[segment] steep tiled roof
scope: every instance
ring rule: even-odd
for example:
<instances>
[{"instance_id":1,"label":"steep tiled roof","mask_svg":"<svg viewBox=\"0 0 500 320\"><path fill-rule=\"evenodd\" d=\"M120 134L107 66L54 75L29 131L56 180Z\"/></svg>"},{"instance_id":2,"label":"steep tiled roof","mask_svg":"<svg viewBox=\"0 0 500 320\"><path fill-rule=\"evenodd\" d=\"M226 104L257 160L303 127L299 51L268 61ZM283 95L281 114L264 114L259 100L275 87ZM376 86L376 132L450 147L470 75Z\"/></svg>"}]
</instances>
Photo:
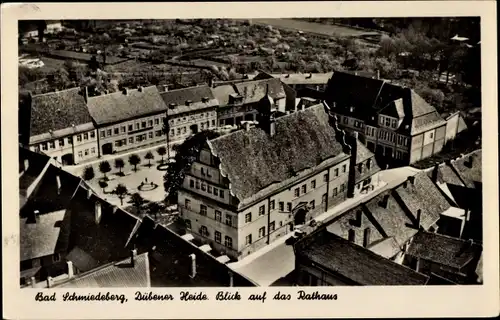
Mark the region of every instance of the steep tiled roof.
<instances>
[{"instance_id":1,"label":"steep tiled roof","mask_svg":"<svg viewBox=\"0 0 500 320\"><path fill-rule=\"evenodd\" d=\"M383 257L388 259L392 258L398 254L401 250L398 243L396 241L393 237L389 237L376 242L372 244L368 247L369 250Z\"/></svg>"},{"instance_id":2,"label":"steep tiled roof","mask_svg":"<svg viewBox=\"0 0 500 320\"><path fill-rule=\"evenodd\" d=\"M281 98L285 97L285 93L281 81L278 79L272 78L274 79L268 79L244 82L233 84L239 94L243 97L243 104L255 103L261 100L266 94L267 87L269 90L269 96L274 99Z\"/></svg>"},{"instance_id":3,"label":"steep tiled roof","mask_svg":"<svg viewBox=\"0 0 500 320\"><path fill-rule=\"evenodd\" d=\"M229 101L229 96L236 93L232 85L228 84L229 85L221 85L216 87L212 89L213 94L218 101L220 106L222 107L228 105Z\"/></svg>"},{"instance_id":4,"label":"steep tiled roof","mask_svg":"<svg viewBox=\"0 0 500 320\"><path fill-rule=\"evenodd\" d=\"M404 204L404 206L408 208L415 218L417 217L417 211L421 209L421 224L426 230L439 219L441 213L450 207L450 204L438 188L428 176L426 172L419 172L414 177L414 183L406 182L395 189L395 192L400 198Z\"/></svg>"},{"instance_id":5,"label":"steep tiled roof","mask_svg":"<svg viewBox=\"0 0 500 320\"><path fill-rule=\"evenodd\" d=\"M434 111L427 114L416 117L415 116L412 122L411 131L412 136L417 134L438 126L446 124L445 120L441 118L437 111Z\"/></svg>"},{"instance_id":6,"label":"steep tiled roof","mask_svg":"<svg viewBox=\"0 0 500 320\"><path fill-rule=\"evenodd\" d=\"M74 88L66 90L38 95L32 97L31 112L31 118L30 135L34 136L50 132L51 130L54 134L59 130L70 128L74 125L77 126L93 122L91 118L84 99L80 92L80 88Z\"/></svg>"},{"instance_id":7,"label":"steep tiled roof","mask_svg":"<svg viewBox=\"0 0 500 320\"><path fill-rule=\"evenodd\" d=\"M438 180L439 182L443 182L449 184L460 186L464 186L463 182L457 174L452 167L445 163L439 165L438 170ZM432 176L432 171L433 170L429 171L429 176Z\"/></svg>"},{"instance_id":8,"label":"steep tiled roof","mask_svg":"<svg viewBox=\"0 0 500 320\"><path fill-rule=\"evenodd\" d=\"M241 201L246 198L252 196L260 190L272 184L277 183L293 177L299 172L316 166L326 159L344 155L342 144L337 141L334 128L329 124L329 118L322 105L318 105L277 119L275 136L271 136L261 129L257 127L247 130L241 130L209 141L213 153L220 159L222 172L228 177L231 183L231 190Z\"/></svg>"},{"instance_id":9,"label":"steep tiled roof","mask_svg":"<svg viewBox=\"0 0 500 320\"><path fill-rule=\"evenodd\" d=\"M82 250L78 247L74 247L68 254L66 257L66 260L71 261L76 268L81 272L85 272L95 268L99 265L97 261L92 258L89 254Z\"/></svg>"},{"instance_id":10,"label":"steep tiled roof","mask_svg":"<svg viewBox=\"0 0 500 320\"><path fill-rule=\"evenodd\" d=\"M355 170L355 181L356 183L363 180L368 177L380 171L382 169L378 165L374 157L374 155L364 144L357 140L356 157L356 164L363 162L371 158L372 160L370 169L367 169L366 164L363 166L363 170L361 173L356 166Z\"/></svg>"},{"instance_id":11,"label":"steep tiled roof","mask_svg":"<svg viewBox=\"0 0 500 320\"><path fill-rule=\"evenodd\" d=\"M482 246L462 239L454 238L434 233L420 231L415 236L411 244L408 249L407 254L416 257L444 265L454 268L459 269L463 268L473 260L477 263L480 257L482 250Z\"/></svg>"},{"instance_id":12,"label":"steep tiled roof","mask_svg":"<svg viewBox=\"0 0 500 320\"><path fill-rule=\"evenodd\" d=\"M53 286L60 288L122 288L126 287L130 288L137 287L150 287L150 276L148 253L144 253L137 256L133 266L131 264L131 258L115 263L109 264L88 272L77 275L73 278L60 284Z\"/></svg>"},{"instance_id":13,"label":"steep tiled roof","mask_svg":"<svg viewBox=\"0 0 500 320\"><path fill-rule=\"evenodd\" d=\"M302 84L316 85L327 84L329 80L333 74L333 72L329 72L325 73L320 73L304 74L300 73L288 74L271 74L274 78L278 78L284 83L289 85Z\"/></svg>"},{"instance_id":14,"label":"steep tiled roof","mask_svg":"<svg viewBox=\"0 0 500 320\"><path fill-rule=\"evenodd\" d=\"M387 237L393 237L400 247L418 232L414 226L414 222L405 213L403 209L394 198L389 191L383 192L366 203L366 208L369 214L377 221L384 231ZM388 197L387 208L382 207L381 205L386 196Z\"/></svg>"},{"instance_id":15,"label":"steep tiled roof","mask_svg":"<svg viewBox=\"0 0 500 320\"><path fill-rule=\"evenodd\" d=\"M88 104L89 111L96 124L101 125L122 121L144 115L159 113L166 110L166 106L157 89L155 86L142 88L142 92L137 89L128 89L128 93L118 92L88 98Z\"/></svg>"},{"instance_id":16,"label":"steep tiled roof","mask_svg":"<svg viewBox=\"0 0 500 320\"><path fill-rule=\"evenodd\" d=\"M456 170L467 187L471 188L475 188L477 183L482 183L482 150L478 150L461 158L452 162L452 164Z\"/></svg>"},{"instance_id":17,"label":"steep tiled roof","mask_svg":"<svg viewBox=\"0 0 500 320\"><path fill-rule=\"evenodd\" d=\"M46 256L51 255L58 252L62 249L58 243L67 241L64 239L60 239L61 235L65 235L61 231L66 212L64 209L57 211L41 215L38 215L36 223L29 223L28 218L20 218L20 261L23 261Z\"/></svg>"},{"instance_id":18,"label":"steep tiled roof","mask_svg":"<svg viewBox=\"0 0 500 320\"><path fill-rule=\"evenodd\" d=\"M184 113L200 110L206 108L217 106L219 104L209 86L204 85L202 86L191 87L163 92L160 94L167 108L171 104L175 104L175 108L168 110L169 115ZM189 99L191 102L189 106L185 104ZM203 101L207 98L206 102Z\"/></svg>"},{"instance_id":19,"label":"steep tiled roof","mask_svg":"<svg viewBox=\"0 0 500 320\"><path fill-rule=\"evenodd\" d=\"M39 177L43 174L51 158L44 154L36 153L24 148L19 148L19 169L23 174L19 177L20 199L20 207L23 207L27 200L27 190L30 186L36 182ZM28 166L27 171L24 167L26 161L28 162Z\"/></svg>"},{"instance_id":20,"label":"steep tiled roof","mask_svg":"<svg viewBox=\"0 0 500 320\"><path fill-rule=\"evenodd\" d=\"M341 238L331 233L319 230L320 234L311 234L312 239L308 241L307 237L295 244L295 251L297 256L309 259L311 261L332 272L350 280L359 285L424 285L428 281L428 277L382 257L371 251Z\"/></svg>"}]
</instances>

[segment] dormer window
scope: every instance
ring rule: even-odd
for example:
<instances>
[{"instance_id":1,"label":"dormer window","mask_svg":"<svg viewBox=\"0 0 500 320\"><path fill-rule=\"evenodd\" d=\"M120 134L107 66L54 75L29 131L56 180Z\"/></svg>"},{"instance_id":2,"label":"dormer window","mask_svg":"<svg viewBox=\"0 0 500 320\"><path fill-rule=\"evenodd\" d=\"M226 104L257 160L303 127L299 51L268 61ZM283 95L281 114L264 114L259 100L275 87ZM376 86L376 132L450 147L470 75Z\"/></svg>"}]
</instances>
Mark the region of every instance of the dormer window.
<instances>
[{"instance_id":1,"label":"dormer window","mask_svg":"<svg viewBox=\"0 0 500 320\"><path fill-rule=\"evenodd\" d=\"M368 159L367 162L367 168L368 170L371 169L372 163L372 159Z\"/></svg>"}]
</instances>

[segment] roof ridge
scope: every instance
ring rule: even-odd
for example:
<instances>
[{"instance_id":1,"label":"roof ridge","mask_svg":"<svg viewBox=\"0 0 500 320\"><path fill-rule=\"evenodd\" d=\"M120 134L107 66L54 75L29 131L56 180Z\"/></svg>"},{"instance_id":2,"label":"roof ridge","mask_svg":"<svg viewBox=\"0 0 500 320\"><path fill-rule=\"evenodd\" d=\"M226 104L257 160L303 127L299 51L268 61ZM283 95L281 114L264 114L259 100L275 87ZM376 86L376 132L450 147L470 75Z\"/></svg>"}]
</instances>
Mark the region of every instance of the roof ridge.
<instances>
[{"instance_id":1,"label":"roof ridge","mask_svg":"<svg viewBox=\"0 0 500 320\"><path fill-rule=\"evenodd\" d=\"M33 98L41 96L45 96L48 95L61 93L73 90L79 90L82 88L78 87L72 87L74 88L69 88L61 90L48 92L34 95L31 97Z\"/></svg>"},{"instance_id":2,"label":"roof ridge","mask_svg":"<svg viewBox=\"0 0 500 320\"><path fill-rule=\"evenodd\" d=\"M204 84L200 85L192 86L189 87L176 89L170 90L163 92L160 93L162 94L166 94L172 92L186 91L191 89L204 87L211 88L208 85Z\"/></svg>"}]
</instances>

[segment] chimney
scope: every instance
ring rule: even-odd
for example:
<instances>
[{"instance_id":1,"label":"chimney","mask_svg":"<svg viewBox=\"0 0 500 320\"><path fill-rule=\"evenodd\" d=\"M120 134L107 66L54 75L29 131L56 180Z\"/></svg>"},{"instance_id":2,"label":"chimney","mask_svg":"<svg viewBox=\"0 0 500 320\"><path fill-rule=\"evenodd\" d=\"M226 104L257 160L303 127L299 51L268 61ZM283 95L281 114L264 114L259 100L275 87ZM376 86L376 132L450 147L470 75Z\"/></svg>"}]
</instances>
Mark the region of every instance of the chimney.
<instances>
[{"instance_id":1,"label":"chimney","mask_svg":"<svg viewBox=\"0 0 500 320\"><path fill-rule=\"evenodd\" d=\"M437 162L434 167L432 171L432 181L435 183L437 183L439 170L439 165Z\"/></svg>"},{"instance_id":2,"label":"chimney","mask_svg":"<svg viewBox=\"0 0 500 320\"><path fill-rule=\"evenodd\" d=\"M351 106L349 110L351 114L352 113L353 113L355 108L352 106Z\"/></svg>"},{"instance_id":3,"label":"chimney","mask_svg":"<svg viewBox=\"0 0 500 320\"><path fill-rule=\"evenodd\" d=\"M24 162L24 171L27 171L29 167L29 159L25 159Z\"/></svg>"},{"instance_id":4,"label":"chimney","mask_svg":"<svg viewBox=\"0 0 500 320\"><path fill-rule=\"evenodd\" d=\"M380 206L383 208L387 209L388 205L389 195L384 195L384 196L381 202Z\"/></svg>"},{"instance_id":5,"label":"chimney","mask_svg":"<svg viewBox=\"0 0 500 320\"><path fill-rule=\"evenodd\" d=\"M131 250L131 257L130 255L131 260L130 262L132 267L135 267L135 263L137 259L137 251L138 250L135 249Z\"/></svg>"},{"instance_id":6,"label":"chimney","mask_svg":"<svg viewBox=\"0 0 500 320\"><path fill-rule=\"evenodd\" d=\"M124 95L128 95L128 89L126 88L125 87L122 91L122 92Z\"/></svg>"},{"instance_id":7,"label":"chimney","mask_svg":"<svg viewBox=\"0 0 500 320\"><path fill-rule=\"evenodd\" d=\"M29 215L26 222L29 223L37 223L37 217L39 214L39 210L32 210L34 211L30 211Z\"/></svg>"},{"instance_id":8,"label":"chimney","mask_svg":"<svg viewBox=\"0 0 500 320\"><path fill-rule=\"evenodd\" d=\"M83 96L86 104L88 101L88 88L86 85L83 90Z\"/></svg>"},{"instance_id":9,"label":"chimney","mask_svg":"<svg viewBox=\"0 0 500 320\"><path fill-rule=\"evenodd\" d=\"M229 287L233 287L233 273L230 271L228 271L229 281Z\"/></svg>"},{"instance_id":10,"label":"chimney","mask_svg":"<svg viewBox=\"0 0 500 320\"><path fill-rule=\"evenodd\" d=\"M143 87L141 86L138 87L138 92L143 92Z\"/></svg>"},{"instance_id":11,"label":"chimney","mask_svg":"<svg viewBox=\"0 0 500 320\"><path fill-rule=\"evenodd\" d=\"M169 90L169 86L170 85L166 84L161 88L163 88L163 92L168 92Z\"/></svg>"},{"instance_id":12,"label":"chimney","mask_svg":"<svg viewBox=\"0 0 500 320\"><path fill-rule=\"evenodd\" d=\"M311 73L305 78L307 79L311 79L312 77L312 73Z\"/></svg>"},{"instance_id":13,"label":"chimney","mask_svg":"<svg viewBox=\"0 0 500 320\"><path fill-rule=\"evenodd\" d=\"M416 223L416 227L417 229L420 228L421 222L421 209L418 209L417 212Z\"/></svg>"},{"instance_id":14,"label":"chimney","mask_svg":"<svg viewBox=\"0 0 500 320\"><path fill-rule=\"evenodd\" d=\"M196 255L194 254L190 254L189 256L191 261L190 272L190 277L193 278L196 276Z\"/></svg>"},{"instance_id":15,"label":"chimney","mask_svg":"<svg viewBox=\"0 0 500 320\"><path fill-rule=\"evenodd\" d=\"M380 72L378 69L376 75L377 73L376 78L376 79L380 79Z\"/></svg>"},{"instance_id":16,"label":"chimney","mask_svg":"<svg viewBox=\"0 0 500 320\"><path fill-rule=\"evenodd\" d=\"M36 286L36 280L34 276L30 278L31 286L33 288L37 287Z\"/></svg>"},{"instance_id":17,"label":"chimney","mask_svg":"<svg viewBox=\"0 0 500 320\"><path fill-rule=\"evenodd\" d=\"M169 109L172 109L170 110L175 109L176 105L176 103L170 103L169 105Z\"/></svg>"},{"instance_id":18,"label":"chimney","mask_svg":"<svg viewBox=\"0 0 500 320\"><path fill-rule=\"evenodd\" d=\"M106 95L109 94L109 90L105 89L107 90L104 90L104 94Z\"/></svg>"},{"instance_id":19,"label":"chimney","mask_svg":"<svg viewBox=\"0 0 500 320\"><path fill-rule=\"evenodd\" d=\"M101 219L102 212L101 203L98 201L96 201L95 204L95 223L98 224L100 223Z\"/></svg>"},{"instance_id":20,"label":"chimney","mask_svg":"<svg viewBox=\"0 0 500 320\"><path fill-rule=\"evenodd\" d=\"M70 279L74 277L74 270L72 261L67 261L68 277Z\"/></svg>"},{"instance_id":21,"label":"chimney","mask_svg":"<svg viewBox=\"0 0 500 320\"><path fill-rule=\"evenodd\" d=\"M251 123L247 121L246 121L243 123L245 131L249 131L251 127Z\"/></svg>"},{"instance_id":22,"label":"chimney","mask_svg":"<svg viewBox=\"0 0 500 320\"><path fill-rule=\"evenodd\" d=\"M90 199L93 193L91 188L89 187L87 190L87 199Z\"/></svg>"},{"instance_id":23,"label":"chimney","mask_svg":"<svg viewBox=\"0 0 500 320\"><path fill-rule=\"evenodd\" d=\"M370 238L371 230L369 227L364 230L363 247L368 247L370 243Z\"/></svg>"},{"instance_id":24,"label":"chimney","mask_svg":"<svg viewBox=\"0 0 500 320\"><path fill-rule=\"evenodd\" d=\"M54 284L54 282L53 278L49 276L46 281L47 281L47 288L51 288Z\"/></svg>"},{"instance_id":25,"label":"chimney","mask_svg":"<svg viewBox=\"0 0 500 320\"><path fill-rule=\"evenodd\" d=\"M209 100L209 98L207 97L203 97L202 100L203 103L207 103Z\"/></svg>"},{"instance_id":26,"label":"chimney","mask_svg":"<svg viewBox=\"0 0 500 320\"><path fill-rule=\"evenodd\" d=\"M473 157L471 156L469 156L466 160L464 164L465 164L466 167L471 168L472 168L473 164Z\"/></svg>"},{"instance_id":27,"label":"chimney","mask_svg":"<svg viewBox=\"0 0 500 320\"><path fill-rule=\"evenodd\" d=\"M408 180L412 185L414 185L415 179L415 177L414 176L410 176L409 175Z\"/></svg>"},{"instance_id":28,"label":"chimney","mask_svg":"<svg viewBox=\"0 0 500 320\"><path fill-rule=\"evenodd\" d=\"M192 100L186 100L185 103L186 106L190 106L192 104Z\"/></svg>"},{"instance_id":29,"label":"chimney","mask_svg":"<svg viewBox=\"0 0 500 320\"><path fill-rule=\"evenodd\" d=\"M269 127L269 134L272 138L275 135L276 131L276 125L274 117L273 116L270 120Z\"/></svg>"},{"instance_id":30,"label":"chimney","mask_svg":"<svg viewBox=\"0 0 500 320\"><path fill-rule=\"evenodd\" d=\"M56 177L57 190L57 194L60 194L61 190L61 182L60 177L58 174Z\"/></svg>"}]
</instances>

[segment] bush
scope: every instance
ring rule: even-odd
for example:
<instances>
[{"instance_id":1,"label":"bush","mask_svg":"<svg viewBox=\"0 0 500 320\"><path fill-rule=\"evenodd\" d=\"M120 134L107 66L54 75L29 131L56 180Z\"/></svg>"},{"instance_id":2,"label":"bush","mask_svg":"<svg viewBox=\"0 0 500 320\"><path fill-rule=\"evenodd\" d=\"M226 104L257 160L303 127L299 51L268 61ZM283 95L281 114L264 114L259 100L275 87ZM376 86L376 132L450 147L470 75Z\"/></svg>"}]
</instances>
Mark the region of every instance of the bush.
<instances>
[{"instance_id":1,"label":"bush","mask_svg":"<svg viewBox=\"0 0 500 320\"><path fill-rule=\"evenodd\" d=\"M86 181L88 181L92 180L95 176L94 170L92 166L87 166L86 168L85 166L84 172L82 178Z\"/></svg>"}]
</instances>

